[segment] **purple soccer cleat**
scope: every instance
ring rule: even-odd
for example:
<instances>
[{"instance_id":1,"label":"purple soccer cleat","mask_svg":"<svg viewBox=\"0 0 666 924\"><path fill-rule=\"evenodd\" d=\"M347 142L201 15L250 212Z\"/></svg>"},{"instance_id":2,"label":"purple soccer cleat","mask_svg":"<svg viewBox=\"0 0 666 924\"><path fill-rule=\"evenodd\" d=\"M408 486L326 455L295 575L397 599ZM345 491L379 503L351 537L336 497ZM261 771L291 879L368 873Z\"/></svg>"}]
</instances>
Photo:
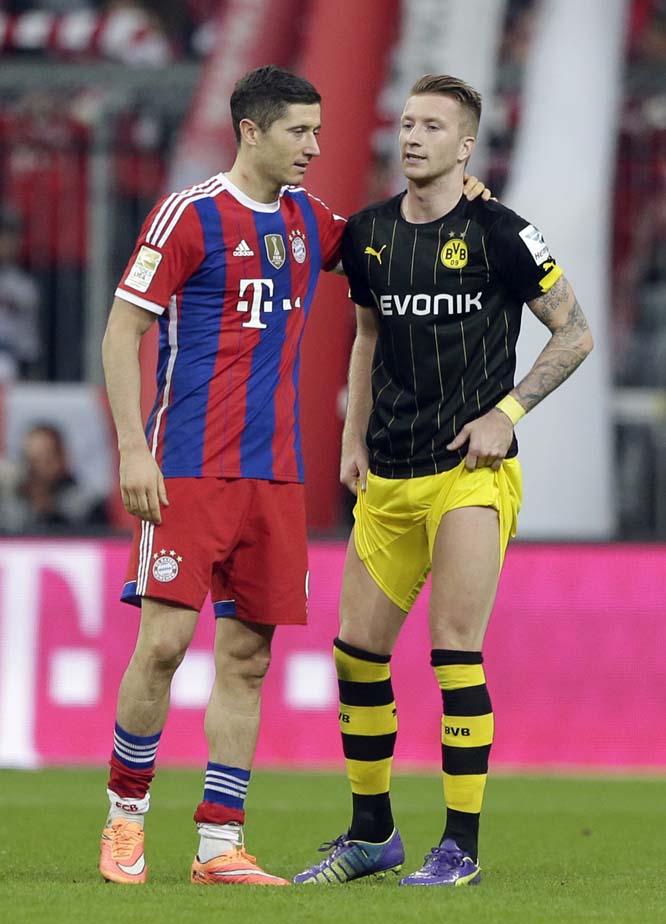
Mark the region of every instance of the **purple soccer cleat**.
<instances>
[{"instance_id":1,"label":"purple soccer cleat","mask_svg":"<svg viewBox=\"0 0 666 924\"><path fill-rule=\"evenodd\" d=\"M389 839L382 843L374 843L349 839L345 833L332 841L324 844L318 849L322 852L330 851L329 855L319 863L294 876L293 882L297 884L340 884L364 877L371 876L377 879L385 879L387 872L397 873L401 870L404 859L404 848L398 832L395 828Z\"/></svg>"},{"instance_id":2,"label":"purple soccer cleat","mask_svg":"<svg viewBox=\"0 0 666 924\"><path fill-rule=\"evenodd\" d=\"M449 839L443 841L438 847L434 847L425 858L424 865L418 870L400 881L400 886L449 886L478 885L481 880L480 866L461 850L453 839Z\"/></svg>"}]
</instances>

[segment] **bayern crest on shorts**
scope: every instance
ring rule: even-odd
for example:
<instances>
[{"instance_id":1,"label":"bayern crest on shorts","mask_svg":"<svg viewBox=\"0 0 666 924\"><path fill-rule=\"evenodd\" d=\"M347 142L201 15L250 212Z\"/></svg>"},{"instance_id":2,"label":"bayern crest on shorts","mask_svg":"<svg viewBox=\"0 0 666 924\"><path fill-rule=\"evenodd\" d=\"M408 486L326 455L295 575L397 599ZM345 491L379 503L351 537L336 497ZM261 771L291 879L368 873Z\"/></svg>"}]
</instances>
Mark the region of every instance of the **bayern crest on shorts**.
<instances>
[{"instance_id":1,"label":"bayern crest on shorts","mask_svg":"<svg viewBox=\"0 0 666 924\"><path fill-rule=\"evenodd\" d=\"M182 562L182 556L178 555L174 549L169 550L161 549L159 553L154 553L153 557L154 561L152 569L153 578L162 583L172 582L177 576L179 572L179 563Z\"/></svg>"}]
</instances>

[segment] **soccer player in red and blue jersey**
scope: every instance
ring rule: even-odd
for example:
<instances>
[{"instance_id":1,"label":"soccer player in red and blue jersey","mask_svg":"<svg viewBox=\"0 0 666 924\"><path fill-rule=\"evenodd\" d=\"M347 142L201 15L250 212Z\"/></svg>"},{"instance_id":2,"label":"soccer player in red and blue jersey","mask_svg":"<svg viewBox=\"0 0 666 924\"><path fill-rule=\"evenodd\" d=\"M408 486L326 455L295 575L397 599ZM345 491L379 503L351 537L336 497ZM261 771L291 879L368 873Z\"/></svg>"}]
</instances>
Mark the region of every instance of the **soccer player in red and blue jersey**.
<instances>
[{"instance_id":1,"label":"soccer player in red and blue jersey","mask_svg":"<svg viewBox=\"0 0 666 924\"><path fill-rule=\"evenodd\" d=\"M244 804L259 727L260 693L276 625L306 623L307 571L306 529L298 401L299 347L320 270L337 267L344 220L299 186L311 161L319 154L320 94L307 80L271 66L252 71L237 83L230 102L239 153L230 171L160 201L146 219L127 268L116 291L103 346L104 370L120 449L120 486L124 505L137 519L123 600L141 607L141 623L136 647L120 687L109 785L110 813L102 836L100 870L106 880L127 883L146 882L143 827L158 744L168 710L170 682L190 643L205 596L210 591L216 618L216 676L204 723L209 750L202 800L195 814L201 842L190 873L192 883L286 885L289 881L263 871L243 847ZM160 331L156 401L145 431L140 417L139 341L156 319Z\"/></svg>"}]
</instances>

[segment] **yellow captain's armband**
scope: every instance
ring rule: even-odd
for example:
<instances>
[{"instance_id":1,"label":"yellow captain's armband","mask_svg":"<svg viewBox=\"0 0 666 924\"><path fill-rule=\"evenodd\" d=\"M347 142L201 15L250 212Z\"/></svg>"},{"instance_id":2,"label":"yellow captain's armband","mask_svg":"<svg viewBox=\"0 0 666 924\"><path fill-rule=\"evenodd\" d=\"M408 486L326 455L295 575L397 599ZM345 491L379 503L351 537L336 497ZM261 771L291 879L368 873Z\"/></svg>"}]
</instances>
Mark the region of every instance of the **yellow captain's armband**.
<instances>
[{"instance_id":1,"label":"yellow captain's armband","mask_svg":"<svg viewBox=\"0 0 666 924\"><path fill-rule=\"evenodd\" d=\"M520 403L510 395L507 395L499 401L496 407L508 416L514 426L526 413L526 411Z\"/></svg>"},{"instance_id":2,"label":"yellow captain's armband","mask_svg":"<svg viewBox=\"0 0 666 924\"><path fill-rule=\"evenodd\" d=\"M552 261L544 263L543 270L549 270L540 281L539 283L542 293L548 292L559 278L563 275L562 269Z\"/></svg>"}]
</instances>

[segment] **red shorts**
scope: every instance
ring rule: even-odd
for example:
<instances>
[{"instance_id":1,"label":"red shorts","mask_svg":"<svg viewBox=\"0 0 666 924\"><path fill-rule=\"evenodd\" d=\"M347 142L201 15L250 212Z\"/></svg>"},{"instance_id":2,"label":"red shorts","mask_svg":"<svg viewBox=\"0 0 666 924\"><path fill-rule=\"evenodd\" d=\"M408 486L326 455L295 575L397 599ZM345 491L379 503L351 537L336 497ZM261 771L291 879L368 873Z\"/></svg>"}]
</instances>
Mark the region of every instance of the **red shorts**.
<instances>
[{"instance_id":1,"label":"red shorts","mask_svg":"<svg viewBox=\"0 0 666 924\"><path fill-rule=\"evenodd\" d=\"M161 508L162 524L156 525L136 520L127 578L121 597L123 601L140 606L141 597L155 598L200 611L210 590L216 617L230 616L261 624L305 624L307 620L307 590L308 572L304 489L302 484L249 479L202 478L169 478L166 482L169 505Z\"/></svg>"}]
</instances>

